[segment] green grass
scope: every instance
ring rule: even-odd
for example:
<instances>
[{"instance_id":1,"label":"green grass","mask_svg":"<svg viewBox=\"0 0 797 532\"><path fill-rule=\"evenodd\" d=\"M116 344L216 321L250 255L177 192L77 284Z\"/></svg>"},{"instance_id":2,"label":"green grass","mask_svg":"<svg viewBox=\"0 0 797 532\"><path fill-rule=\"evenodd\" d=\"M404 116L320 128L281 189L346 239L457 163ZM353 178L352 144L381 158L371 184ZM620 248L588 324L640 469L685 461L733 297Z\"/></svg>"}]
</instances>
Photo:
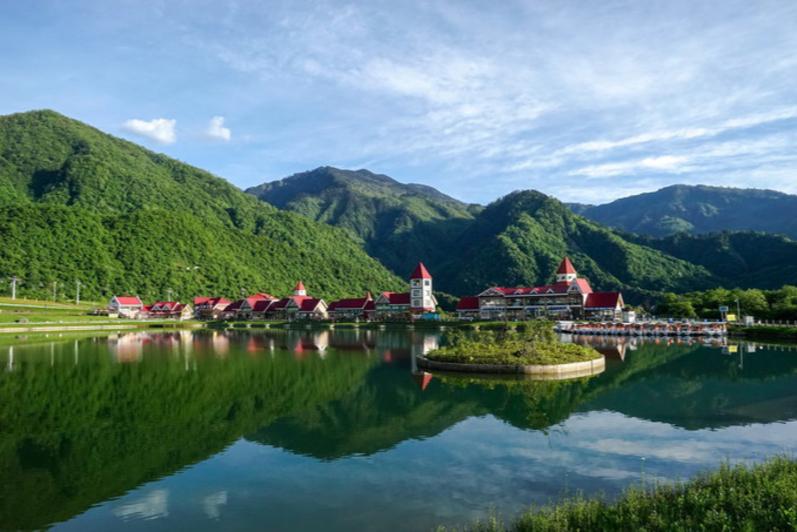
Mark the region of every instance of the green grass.
<instances>
[{"instance_id":1,"label":"green grass","mask_svg":"<svg viewBox=\"0 0 797 532\"><path fill-rule=\"evenodd\" d=\"M793 326L761 325L763 326L742 327L744 326L733 326L729 329L731 333L740 335L746 338L765 338L786 339L793 340L797 339L797 327Z\"/></svg>"},{"instance_id":2,"label":"green grass","mask_svg":"<svg viewBox=\"0 0 797 532\"><path fill-rule=\"evenodd\" d=\"M717 471L699 476L689 482L643 488L638 487L629 489L615 502L611 503L595 498L574 498L553 506L531 509L507 526L497 516L474 524L468 529L479 531L539 531L638 530L642 531L743 530L797 530L797 461L789 458L779 457L753 467L723 465Z\"/></svg>"}]
</instances>

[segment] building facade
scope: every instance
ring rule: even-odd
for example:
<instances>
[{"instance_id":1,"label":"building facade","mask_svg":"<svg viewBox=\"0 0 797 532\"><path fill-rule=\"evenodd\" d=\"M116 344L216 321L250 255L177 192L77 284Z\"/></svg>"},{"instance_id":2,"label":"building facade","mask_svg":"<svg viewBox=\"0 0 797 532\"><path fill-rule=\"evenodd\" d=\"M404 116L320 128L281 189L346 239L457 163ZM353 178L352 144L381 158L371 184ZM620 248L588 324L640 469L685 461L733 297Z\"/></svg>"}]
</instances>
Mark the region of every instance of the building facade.
<instances>
[{"instance_id":1,"label":"building facade","mask_svg":"<svg viewBox=\"0 0 797 532\"><path fill-rule=\"evenodd\" d=\"M461 298L456 311L460 318L491 320L518 320L541 317L553 319L607 319L616 320L621 318L624 305L621 292L594 292L587 279L579 277L577 272L569 258L565 256L555 273L555 283L533 287L490 287L476 296Z\"/></svg>"}]
</instances>

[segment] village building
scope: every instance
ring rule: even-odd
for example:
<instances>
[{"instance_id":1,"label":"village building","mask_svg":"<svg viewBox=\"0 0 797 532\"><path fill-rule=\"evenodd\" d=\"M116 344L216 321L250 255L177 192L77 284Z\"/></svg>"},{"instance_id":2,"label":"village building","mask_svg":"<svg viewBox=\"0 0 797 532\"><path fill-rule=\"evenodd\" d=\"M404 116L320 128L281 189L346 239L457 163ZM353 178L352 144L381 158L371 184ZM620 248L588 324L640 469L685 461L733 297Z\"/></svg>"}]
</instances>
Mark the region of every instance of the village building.
<instances>
[{"instance_id":1,"label":"village building","mask_svg":"<svg viewBox=\"0 0 797 532\"><path fill-rule=\"evenodd\" d=\"M322 320L328 317L327 310L328 306L323 299L308 296L306 289L302 281L299 281L295 287L292 295L281 299L272 304L268 309L267 313L269 317L273 319L290 320L300 319Z\"/></svg>"},{"instance_id":2,"label":"village building","mask_svg":"<svg viewBox=\"0 0 797 532\"><path fill-rule=\"evenodd\" d=\"M266 293L256 293L228 304L219 315L223 319L251 319L257 316L257 312L256 307L260 308L262 317L263 302L276 302L278 298Z\"/></svg>"},{"instance_id":3,"label":"village building","mask_svg":"<svg viewBox=\"0 0 797 532\"><path fill-rule=\"evenodd\" d=\"M114 315L125 318L137 318L144 307L144 304L138 296L122 295L124 296L113 296L109 302L108 307L108 311L109 315Z\"/></svg>"},{"instance_id":4,"label":"village building","mask_svg":"<svg viewBox=\"0 0 797 532\"><path fill-rule=\"evenodd\" d=\"M561 262L556 272L556 281L552 284L533 287L490 287L476 296L461 299L457 307L457 313L460 318L497 319L524 319L538 317L546 317L556 319L621 319L624 304L621 292L593 292L588 280L580 277L569 258L565 257Z\"/></svg>"},{"instance_id":5,"label":"village building","mask_svg":"<svg viewBox=\"0 0 797 532\"><path fill-rule=\"evenodd\" d=\"M195 297L193 301L195 314L195 317L199 319L210 319L212 320L219 319L227 306L232 302L224 297Z\"/></svg>"},{"instance_id":6,"label":"village building","mask_svg":"<svg viewBox=\"0 0 797 532\"><path fill-rule=\"evenodd\" d=\"M438 303L433 293L433 278L423 263L419 262L409 279L409 292L382 292L374 302L376 319L416 319L424 314L435 312Z\"/></svg>"},{"instance_id":7,"label":"village building","mask_svg":"<svg viewBox=\"0 0 797 532\"><path fill-rule=\"evenodd\" d=\"M143 307L139 317L153 319L173 319L184 320L191 319L195 313L190 305L172 301L158 301L149 306Z\"/></svg>"},{"instance_id":8,"label":"village building","mask_svg":"<svg viewBox=\"0 0 797 532\"><path fill-rule=\"evenodd\" d=\"M369 291L363 298L351 298L334 301L329 304L328 311L329 318L335 321L344 321L348 320L359 321L369 321L375 318L375 301Z\"/></svg>"}]
</instances>

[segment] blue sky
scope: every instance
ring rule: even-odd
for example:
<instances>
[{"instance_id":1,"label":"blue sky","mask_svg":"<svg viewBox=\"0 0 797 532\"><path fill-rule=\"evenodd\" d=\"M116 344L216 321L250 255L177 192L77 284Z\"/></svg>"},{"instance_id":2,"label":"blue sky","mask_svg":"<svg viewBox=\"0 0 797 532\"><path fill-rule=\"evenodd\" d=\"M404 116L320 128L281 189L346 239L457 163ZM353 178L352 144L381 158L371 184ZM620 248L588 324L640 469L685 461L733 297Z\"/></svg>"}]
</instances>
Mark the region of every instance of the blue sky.
<instances>
[{"instance_id":1,"label":"blue sky","mask_svg":"<svg viewBox=\"0 0 797 532\"><path fill-rule=\"evenodd\" d=\"M534 188L568 201L601 202L678 182L771 188L797 194L797 1L736 1L548 2L403 1L333 2L105 1L5 1L0 8L0 114L48 107L220 175L243 188L323 165L370 169L404 181L426 183L463 200L485 203L512 190Z\"/></svg>"}]
</instances>

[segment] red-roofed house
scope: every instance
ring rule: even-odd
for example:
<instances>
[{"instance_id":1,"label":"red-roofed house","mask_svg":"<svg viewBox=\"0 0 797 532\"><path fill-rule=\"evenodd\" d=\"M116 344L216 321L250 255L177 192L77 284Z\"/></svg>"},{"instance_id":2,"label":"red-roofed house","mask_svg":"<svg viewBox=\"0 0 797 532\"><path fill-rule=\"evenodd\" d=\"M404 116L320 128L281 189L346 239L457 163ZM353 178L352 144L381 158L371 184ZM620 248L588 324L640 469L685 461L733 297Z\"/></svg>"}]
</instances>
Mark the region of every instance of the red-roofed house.
<instances>
[{"instance_id":1,"label":"red-roofed house","mask_svg":"<svg viewBox=\"0 0 797 532\"><path fill-rule=\"evenodd\" d=\"M268 310L269 315L274 318L291 320L296 319L327 319L327 304L321 299L308 296L304 285L300 280L295 287L292 295L281 299L272 304Z\"/></svg>"},{"instance_id":2,"label":"red-roofed house","mask_svg":"<svg viewBox=\"0 0 797 532\"><path fill-rule=\"evenodd\" d=\"M426 313L431 313L435 311L437 306L437 301L433 293L432 277L423 263L419 263L409 277L410 287L409 292L383 292L374 300L375 316L379 319L414 319Z\"/></svg>"},{"instance_id":3,"label":"red-roofed house","mask_svg":"<svg viewBox=\"0 0 797 532\"><path fill-rule=\"evenodd\" d=\"M364 297L343 299L331 302L328 307L328 313L330 318L337 321L344 320L369 320L374 317L375 309L375 303L369 291Z\"/></svg>"},{"instance_id":4,"label":"red-roofed house","mask_svg":"<svg viewBox=\"0 0 797 532\"><path fill-rule=\"evenodd\" d=\"M383 292L375 299L375 316L379 319L408 319L410 316L410 293Z\"/></svg>"},{"instance_id":5,"label":"red-roofed house","mask_svg":"<svg viewBox=\"0 0 797 532\"><path fill-rule=\"evenodd\" d=\"M475 296L468 296L460 299L456 308L458 318L463 319L469 319L478 318L480 310L479 305L479 297Z\"/></svg>"},{"instance_id":6,"label":"red-roofed house","mask_svg":"<svg viewBox=\"0 0 797 532\"><path fill-rule=\"evenodd\" d=\"M584 309L585 313L585 317L606 320L618 320L622 318L622 313L624 306L624 301L620 292L592 292L587 298Z\"/></svg>"},{"instance_id":7,"label":"red-roofed house","mask_svg":"<svg viewBox=\"0 0 797 532\"><path fill-rule=\"evenodd\" d=\"M159 318L185 320L193 317L193 311L190 305L177 302L172 302L158 301L147 307L141 313L142 317L153 318Z\"/></svg>"},{"instance_id":8,"label":"red-roofed house","mask_svg":"<svg viewBox=\"0 0 797 532\"><path fill-rule=\"evenodd\" d=\"M200 319L219 319L227 306L232 302L224 297L196 297L194 300L194 308L196 317Z\"/></svg>"},{"instance_id":9,"label":"red-roofed house","mask_svg":"<svg viewBox=\"0 0 797 532\"><path fill-rule=\"evenodd\" d=\"M142 300L137 296L124 295L122 296L113 296L109 302L108 307L109 314L115 314L120 317L129 318L137 318L144 306Z\"/></svg>"},{"instance_id":10,"label":"red-roofed house","mask_svg":"<svg viewBox=\"0 0 797 532\"><path fill-rule=\"evenodd\" d=\"M478 295L478 316L482 319L525 319L529 317L547 317L563 319L574 319L592 317L600 314L609 315L611 311L603 304L608 301L622 312L622 295L618 292L599 292L600 296L592 299L595 303L592 307L588 304L593 291L587 279L579 277L569 257L564 257L556 271L556 283L533 287L491 287ZM460 301L463 315L476 315L472 298L464 298Z\"/></svg>"}]
</instances>

